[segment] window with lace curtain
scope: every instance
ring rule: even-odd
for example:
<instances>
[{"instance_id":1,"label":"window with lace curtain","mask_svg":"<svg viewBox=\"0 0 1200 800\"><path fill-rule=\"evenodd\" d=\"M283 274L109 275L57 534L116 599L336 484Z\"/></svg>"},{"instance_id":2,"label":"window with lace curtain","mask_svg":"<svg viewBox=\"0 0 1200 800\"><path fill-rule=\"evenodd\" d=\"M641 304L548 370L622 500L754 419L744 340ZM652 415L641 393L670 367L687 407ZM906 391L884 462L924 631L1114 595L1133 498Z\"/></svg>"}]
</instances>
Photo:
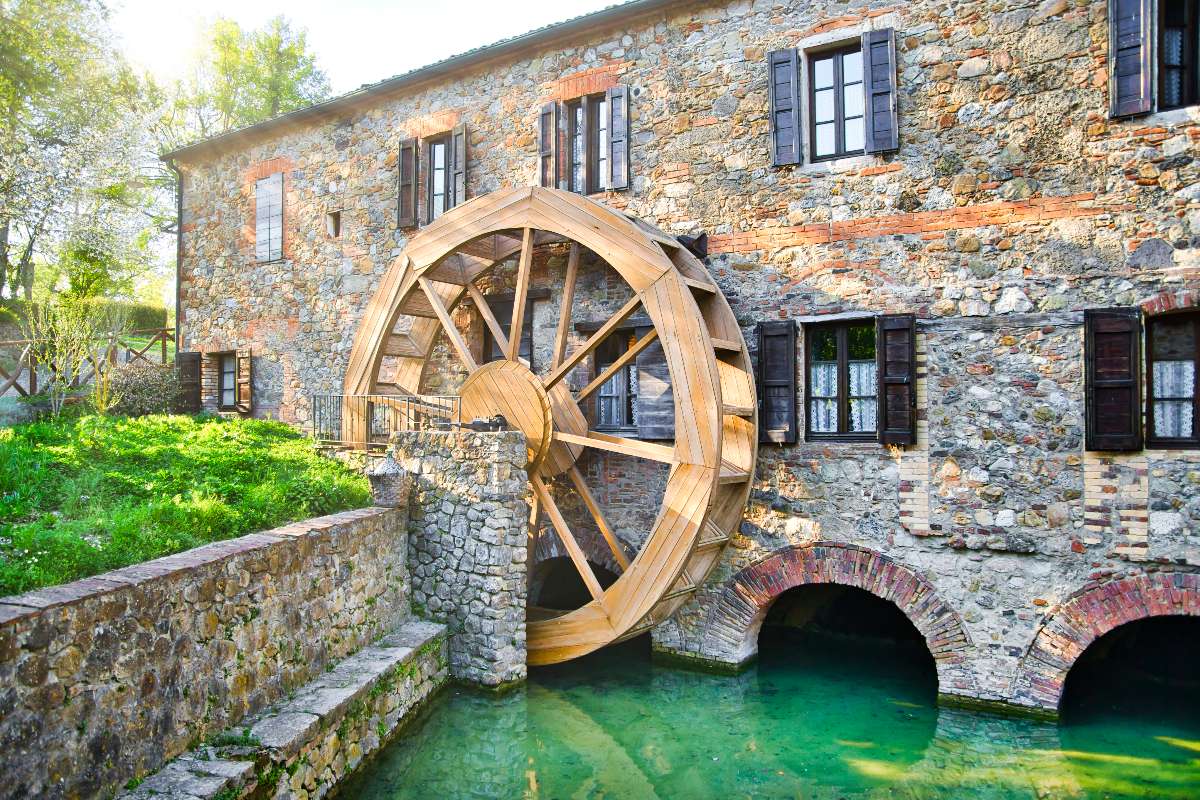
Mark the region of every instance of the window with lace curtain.
<instances>
[{"instance_id":1,"label":"window with lace curtain","mask_svg":"<svg viewBox=\"0 0 1200 800\"><path fill-rule=\"evenodd\" d=\"M1158 67L1159 85L1158 108L1163 110L1196 104L1200 98L1200 65L1197 17L1200 13L1200 0L1159 0L1159 63Z\"/></svg>"},{"instance_id":2,"label":"window with lace curtain","mask_svg":"<svg viewBox=\"0 0 1200 800\"><path fill-rule=\"evenodd\" d=\"M877 435L877 392L876 327L873 319L810 326L806 327L807 353L807 434L809 439L873 440Z\"/></svg>"},{"instance_id":3,"label":"window with lace curtain","mask_svg":"<svg viewBox=\"0 0 1200 800\"><path fill-rule=\"evenodd\" d=\"M1197 371L1200 313L1173 314L1150 318L1147 322L1147 423L1149 444L1159 446L1196 446L1200 441L1196 431Z\"/></svg>"}]
</instances>

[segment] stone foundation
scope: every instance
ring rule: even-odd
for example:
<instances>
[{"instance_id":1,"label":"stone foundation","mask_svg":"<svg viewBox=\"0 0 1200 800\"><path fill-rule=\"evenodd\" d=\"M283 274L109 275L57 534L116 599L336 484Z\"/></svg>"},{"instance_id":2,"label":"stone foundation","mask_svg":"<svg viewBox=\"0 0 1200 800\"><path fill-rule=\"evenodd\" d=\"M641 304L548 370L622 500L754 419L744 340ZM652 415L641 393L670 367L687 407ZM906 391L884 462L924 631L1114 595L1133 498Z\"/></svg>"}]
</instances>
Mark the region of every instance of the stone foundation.
<instances>
[{"instance_id":1,"label":"stone foundation","mask_svg":"<svg viewBox=\"0 0 1200 800\"><path fill-rule=\"evenodd\" d=\"M520 432L397 432L391 441L394 459L411 477L409 558L413 579L412 606L419 615L448 624L450 631L450 674L459 680L496 690L521 681L526 677L526 648L527 550L529 513L525 438Z\"/></svg>"}]
</instances>

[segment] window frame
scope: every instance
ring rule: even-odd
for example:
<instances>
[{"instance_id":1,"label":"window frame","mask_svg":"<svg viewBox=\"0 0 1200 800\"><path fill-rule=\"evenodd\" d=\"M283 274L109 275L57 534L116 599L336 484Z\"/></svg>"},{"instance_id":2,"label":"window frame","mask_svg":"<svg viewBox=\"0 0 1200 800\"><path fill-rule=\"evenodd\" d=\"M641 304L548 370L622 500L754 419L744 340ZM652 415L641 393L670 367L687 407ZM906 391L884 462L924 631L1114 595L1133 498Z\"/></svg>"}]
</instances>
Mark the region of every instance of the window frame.
<instances>
[{"instance_id":1,"label":"window frame","mask_svg":"<svg viewBox=\"0 0 1200 800\"><path fill-rule=\"evenodd\" d=\"M264 264L284 261L284 209L285 187L284 173L280 171L269 174L255 181L255 206L254 210L255 234L255 263ZM277 215L279 223L278 252L273 249L270 237L271 220L275 219L275 214L265 218L261 218L259 213L260 197L260 189L266 182L278 178L278 192ZM258 245L260 224L267 226L267 253L265 259L259 256Z\"/></svg>"},{"instance_id":2,"label":"window frame","mask_svg":"<svg viewBox=\"0 0 1200 800\"><path fill-rule=\"evenodd\" d=\"M1184 74L1183 101L1180 105L1164 105L1166 65L1164 59L1166 26L1165 22L1166 4L1163 0L1155 0L1154 21L1156 31L1152 38L1155 49L1153 66L1156 74L1154 84L1156 111L1170 111L1200 105L1200 26L1200 4L1193 0L1185 0L1185 14L1187 18L1184 29L1182 63L1179 67Z\"/></svg>"},{"instance_id":3,"label":"window frame","mask_svg":"<svg viewBox=\"0 0 1200 800\"><path fill-rule=\"evenodd\" d=\"M566 189L574 193L588 195L601 193L609 190L611 165L609 161L610 156L611 134L609 123L608 95L601 92L575 98L563 104L566 117L566 163ZM579 140L584 159L581 164L577 162L575 144ZM579 173L582 189L577 185L576 168L581 168ZM606 135L605 140L600 139L602 131Z\"/></svg>"},{"instance_id":4,"label":"window frame","mask_svg":"<svg viewBox=\"0 0 1200 800\"><path fill-rule=\"evenodd\" d=\"M427 150L428 165L425 188L426 192L425 224L430 224L453 207L447 204L453 196L453 172L451 168L453 142L451 133L441 135L425 139L424 143ZM436 194L437 182L436 152L438 148L442 149L443 155L441 195L443 199L441 211L435 214L434 198Z\"/></svg>"},{"instance_id":5,"label":"window frame","mask_svg":"<svg viewBox=\"0 0 1200 800\"><path fill-rule=\"evenodd\" d=\"M1146 449L1200 449L1200 311L1191 309L1179 312L1154 315L1144 320L1145 351L1144 364L1145 396L1145 429L1144 440ZM1163 320L1188 317L1193 327L1193 397L1192 437L1160 437L1155 434L1154 415L1154 400L1182 400L1188 398L1156 398L1154 380L1154 365L1157 360L1154 356L1154 322Z\"/></svg>"},{"instance_id":6,"label":"window frame","mask_svg":"<svg viewBox=\"0 0 1200 800\"><path fill-rule=\"evenodd\" d=\"M216 354L217 362L217 407L218 411L232 412L237 410L237 351L224 351ZM230 393L232 400L229 404L224 402L226 392ZM226 373L226 361L231 365L231 369Z\"/></svg>"},{"instance_id":7,"label":"window frame","mask_svg":"<svg viewBox=\"0 0 1200 800\"><path fill-rule=\"evenodd\" d=\"M805 63L808 121L806 126L809 144L809 164L867 155L866 126L867 103L866 92L866 75L867 65L861 39L841 42L830 46L804 50ZM834 77L833 75L835 147L833 154L817 155L816 85L815 62L833 57ZM863 113L859 117L863 122L863 147L855 150L845 150L845 87L843 79L843 60L845 56L857 52L861 54L862 72L858 85L863 95Z\"/></svg>"},{"instance_id":8,"label":"window frame","mask_svg":"<svg viewBox=\"0 0 1200 800\"><path fill-rule=\"evenodd\" d=\"M878 386L878 378L880 370L880 356L875 335L878 323L876 317L862 317L828 322L808 323L804 325L804 428L806 441L873 442L879 439L878 425L880 396ZM876 378L874 382L876 409L876 428L869 431L849 431L850 386L849 375L848 328L859 326L871 326ZM835 399L838 419L838 432L813 432L811 412L813 403L812 383L813 345L816 332L833 329L837 335L837 357L838 393Z\"/></svg>"},{"instance_id":9,"label":"window frame","mask_svg":"<svg viewBox=\"0 0 1200 800\"><path fill-rule=\"evenodd\" d=\"M639 427L637 423L637 413L638 393L629 389L632 383L631 374L636 378L637 359L633 358L622 369L597 389L593 406L596 430L611 433L619 433L636 439L639 435ZM617 329L597 346L593 360L594 367L592 378L598 377L634 345L639 338L637 329ZM620 424L602 424L600 420L600 399L605 386L621 377L625 377L618 396L623 397L621 420ZM618 352L613 353L614 358L602 360L600 356L604 348L614 341L616 337L621 337L624 347Z\"/></svg>"}]
</instances>

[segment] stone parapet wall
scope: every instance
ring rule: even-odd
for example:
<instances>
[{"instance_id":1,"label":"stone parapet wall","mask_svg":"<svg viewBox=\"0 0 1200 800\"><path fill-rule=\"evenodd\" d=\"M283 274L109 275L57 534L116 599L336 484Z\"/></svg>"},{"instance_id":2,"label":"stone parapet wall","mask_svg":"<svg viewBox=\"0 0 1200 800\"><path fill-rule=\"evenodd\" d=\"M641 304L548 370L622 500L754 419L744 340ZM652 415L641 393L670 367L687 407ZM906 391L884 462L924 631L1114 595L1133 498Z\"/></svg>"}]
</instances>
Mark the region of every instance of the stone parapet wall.
<instances>
[{"instance_id":1,"label":"stone parapet wall","mask_svg":"<svg viewBox=\"0 0 1200 800\"><path fill-rule=\"evenodd\" d=\"M0 799L99 797L156 768L203 739L274 703L396 626L410 614L405 511L369 508L326 516L211 545L62 586L0 599L0 776Z\"/></svg>"},{"instance_id":2,"label":"stone parapet wall","mask_svg":"<svg viewBox=\"0 0 1200 800\"><path fill-rule=\"evenodd\" d=\"M412 576L412 604L419 616L446 623L450 631L449 657L452 676L461 681L497 689L526 679L526 642L527 552L529 516L525 437L519 432L421 431L394 433L391 444L393 457L411 478L409 560Z\"/></svg>"}]
</instances>

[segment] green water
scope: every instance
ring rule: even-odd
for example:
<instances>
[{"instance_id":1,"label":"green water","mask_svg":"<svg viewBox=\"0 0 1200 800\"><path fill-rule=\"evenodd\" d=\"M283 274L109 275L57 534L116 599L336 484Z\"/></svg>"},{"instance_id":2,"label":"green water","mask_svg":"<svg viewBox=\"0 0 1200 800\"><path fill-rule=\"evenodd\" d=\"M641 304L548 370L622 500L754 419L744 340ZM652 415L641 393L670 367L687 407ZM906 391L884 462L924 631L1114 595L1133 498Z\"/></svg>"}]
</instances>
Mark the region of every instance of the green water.
<instances>
[{"instance_id":1,"label":"green water","mask_svg":"<svg viewBox=\"0 0 1200 800\"><path fill-rule=\"evenodd\" d=\"M934 707L935 687L922 662L898 657L894 647L793 639L771 643L754 669L735 677L714 676L652 665L643 647L622 647L565 665L534 671L525 688L498 699L455 688L445 691L423 716L340 791L339 797L371 800L481 798L955 798L1200 798L1200 722L1176 711L1173 722L1158 712L1104 711L1061 725Z\"/></svg>"}]
</instances>

